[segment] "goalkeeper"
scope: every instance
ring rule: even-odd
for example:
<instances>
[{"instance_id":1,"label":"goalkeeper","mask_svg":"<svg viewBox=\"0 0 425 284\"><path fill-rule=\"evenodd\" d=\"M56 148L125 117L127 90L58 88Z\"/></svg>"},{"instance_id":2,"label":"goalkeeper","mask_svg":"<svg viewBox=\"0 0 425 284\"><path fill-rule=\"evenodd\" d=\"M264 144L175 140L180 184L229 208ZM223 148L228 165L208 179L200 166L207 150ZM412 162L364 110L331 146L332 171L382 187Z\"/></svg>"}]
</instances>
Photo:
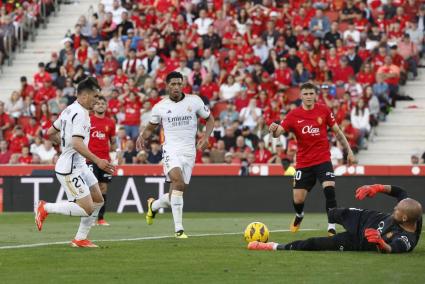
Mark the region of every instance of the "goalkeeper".
<instances>
[{"instance_id":1,"label":"goalkeeper","mask_svg":"<svg viewBox=\"0 0 425 284\"><path fill-rule=\"evenodd\" d=\"M343 226L346 231L335 235L332 237L319 237L295 241L287 244L250 242L247 249L254 250L292 250L315 251L377 251L385 253L400 253L413 251L418 242L420 237L422 226L422 205L417 201L407 197L406 191L394 185L386 185L376 184L362 186L356 190L356 198L361 201L366 197L373 197L378 193L383 193L393 197L397 198L398 202L392 214L388 214L370 210L351 208L337 208L329 210L329 216L333 221Z\"/></svg>"}]
</instances>

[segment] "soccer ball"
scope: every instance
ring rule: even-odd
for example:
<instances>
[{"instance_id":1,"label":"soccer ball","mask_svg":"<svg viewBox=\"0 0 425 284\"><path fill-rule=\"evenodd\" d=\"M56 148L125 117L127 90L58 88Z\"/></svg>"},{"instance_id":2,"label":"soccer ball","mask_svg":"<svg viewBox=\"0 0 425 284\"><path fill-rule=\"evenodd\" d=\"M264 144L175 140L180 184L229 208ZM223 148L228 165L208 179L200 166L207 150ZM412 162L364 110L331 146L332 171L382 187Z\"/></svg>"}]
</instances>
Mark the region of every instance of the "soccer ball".
<instances>
[{"instance_id":1,"label":"soccer ball","mask_svg":"<svg viewBox=\"0 0 425 284\"><path fill-rule=\"evenodd\" d=\"M246 228L244 233L244 237L247 242L257 241L265 243L268 241L269 237L269 231L266 225L260 222L251 222Z\"/></svg>"}]
</instances>

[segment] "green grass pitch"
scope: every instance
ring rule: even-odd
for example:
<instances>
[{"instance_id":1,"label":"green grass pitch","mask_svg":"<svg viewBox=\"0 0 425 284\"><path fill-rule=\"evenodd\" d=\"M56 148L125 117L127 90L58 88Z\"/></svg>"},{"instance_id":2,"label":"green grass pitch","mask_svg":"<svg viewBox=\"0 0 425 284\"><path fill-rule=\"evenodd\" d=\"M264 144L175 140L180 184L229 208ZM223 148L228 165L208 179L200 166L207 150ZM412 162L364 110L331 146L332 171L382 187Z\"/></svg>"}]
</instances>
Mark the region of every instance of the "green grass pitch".
<instances>
[{"instance_id":1,"label":"green grass pitch","mask_svg":"<svg viewBox=\"0 0 425 284\"><path fill-rule=\"evenodd\" d=\"M175 239L171 237L173 230L172 218L170 214L159 215L152 226L146 225L143 214L115 214L107 213L111 227L93 227L89 239L98 240L99 249L74 249L65 244L58 244L26 248L0 249L0 283L133 283L359 283L425 283L425 245L422 240L413 253L401 255L385 255L369 252L257 252L248 251L242 233L246 225L253 221L262 221L271 229L271 241L283 242L315 236L325 236L326 219L324 214L307 214L302 228L314 230L295 233L272 231L287 229L292 216L287 214L237 213L184 213L184 223L186 232L193 236L186 240ZM37 232L33 219L33 215L28 213L2 213L0 217L0 247L42 243L69 242L75 234L79 222L78 218L50 215L46 221L42 232ZM136 238L140 240L121 240Z\"/></svg>"}]
</instances>

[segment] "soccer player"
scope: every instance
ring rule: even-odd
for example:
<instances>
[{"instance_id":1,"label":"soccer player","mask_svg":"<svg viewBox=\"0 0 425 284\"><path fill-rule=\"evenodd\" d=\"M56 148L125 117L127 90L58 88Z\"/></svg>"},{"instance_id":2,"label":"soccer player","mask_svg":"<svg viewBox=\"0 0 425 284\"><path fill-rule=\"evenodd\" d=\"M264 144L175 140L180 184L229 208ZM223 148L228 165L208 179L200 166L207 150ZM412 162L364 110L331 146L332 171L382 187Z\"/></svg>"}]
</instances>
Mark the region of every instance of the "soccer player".
<instances>
[{"instance_id":1,"label":"soccer player","mask_svg":"<svg viewBox=\"0 0 425 284\"><path fill-rule=\"evenodd\" d=\"M299 229L304 216L304 204L307 194L314 186L317 179L321 183L326 200L326 211L337 207L335 195L335 178L330 157L330 150L327 134L328 126L335 132L337 140L341 143L348 154L347 158L349 163L354 163L354 155L347 140L342 131L337 124L330 109L324 105L316 103L317 97L317 87L311 83L304 83L300 88L302 102L301 106L289 112L283 121L279 123L272 123L268 129L274 137L278 137L286 132L291 132L295 134L297 141L298 149L296 157L296 172L294 176L293 199L293 204L296 214L295 218L290 225L290 232L297 232ZM328 219L328 235L331 236L336 233L335 224Z\"/></svg>"},{"instance_id":2,"label":"soccer player","mask_svg":"<svg viewBox=\"0 0 425 284\"><path fill-rule=\"evenodd\" d=\"M357 189L356 194L357 199L362 200L366 197L373 197L378 193L383 193L393 197L397 198L398 202L392 214L383 213L370 210L351 208L345 208L331 209L329 213L331 220L343 226L347 230L332 237L322 237L296 241L286 244L250 242L247 249L254 250L293 250L316 251L379 251L385 253L400 253L412 251L418 243L422 228L422 205L417 201L407 197L406 191L399 187L392 185L375 184L363 186Z\"/></svg>"},{"instance_id":3,"label":"soccer player","mask_svg":"<svg viewBox=\"0 0 425 284\"><path fill-rule=\"evenodd\" d=\"M88 149L88 145L90 137L90 121L89 112L93 107L96 101L100 88L96 79L92 77L88 77L79 83L77 90L77 98L75 102L64 110L59 117L48 130L47 134L53 142L61 145L61 154L55 166L55 170L57 178L67 194L68 202L50 203L40 200L35 211L35 220L38 230L41 231L44 222L49 213L81 217L80 225L77 233L70 245L74 247L98 247L87 238L88 234L92 225L95 221L104 201L96 178L86 164L86 159L90 160L94 163L102 170L110 174L114 173L114 167L108 160L99 158Z\"/></svg>"},{"instance_id":4,"label":"soccer player","mask_svg":"<svg viewBox=\"0 0 425 284\"><path fill-rule=\"evenodd\" d=\"M89 150L100 158L110 161L110 151L116 149L115 140L116 142L115 133L115 123L111 118L104 116L107 108L107 103L105 97L99 96L96 103L93 108L94 114L90 116L91 126L90 133ZM104 204L100 210L98 216L97 224L103 226L109 226L109 223L106 222L104 218L107 196L108 183L110 183L112 179L112 175L109 173L101 169L95 164L88 160L89 169L90 168L98 180L100 189L104 200Z\"/></svg>"},{"instance_id":5,"label":"soccer player","mask_svg":"<svg viewBox=\"0 0 425 284\"><path fill-rule=\"evenodd\" d=\"M175 238L187 238L184 229L182 221L183 207L183 194L190 180L193 166L195 162L196 150L195 146L199 149L204 150L208 145L208 138L211 134L214 126L214 119L210 112L209 108L205 105L199 96L193 95L187 95L182 92L183 84L183 77L181 73L174 71L167 75L166 80L167 90L168 96L155 105L152 110L152 115L149 123L136 141L138 150L143 148L146 140L150 137L158 125L162 124L164 131L165 140L163 146L163 166L167 181L171 182L170 188L170 192L156 200L149 198L147 202L147 209L146 220L149 225L153 223L153 219L160 208L166 208L171 207L175 228ZM196 143L196 136L198 124L198 115L206 120L206 134Z\"/></svg>"}]
</instances>

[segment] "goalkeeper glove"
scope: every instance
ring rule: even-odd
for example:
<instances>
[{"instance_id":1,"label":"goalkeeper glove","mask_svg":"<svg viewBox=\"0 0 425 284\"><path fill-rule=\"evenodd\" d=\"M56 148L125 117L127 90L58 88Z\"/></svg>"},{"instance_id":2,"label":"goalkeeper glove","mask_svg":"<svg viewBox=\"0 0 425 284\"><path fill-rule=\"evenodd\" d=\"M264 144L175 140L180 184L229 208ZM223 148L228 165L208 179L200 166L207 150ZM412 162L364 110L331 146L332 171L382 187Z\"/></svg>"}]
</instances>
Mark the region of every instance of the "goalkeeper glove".
<instances>
[{"instance_id":1,"label":"goalkeeper glove","mask_svg":"<svg viewBox=\"0 0 425 284\"><path fill-rule=\"evenodd\" d=\"M378 192L385 192L385 188L384 185L380 184L375 184L373 185L367 185L360 187L356 190L356 196L355 194L356 199L361 200L363 200L366 196L370 197L374 197Z\"/></svg>"},{"instance_id":2,"label":"goalkeeper glove","mask_svg":"<svg viewBox=\"0 0 425 284\"><path fill-rule=\"evenodd\" d=\"M375 243L378 248L382 250L385 250L386 246L386 242L383 240L379 231L375 229L369 228L367 228L364 234L366 238L369 243Z\"/></svg>"}]
</instances>

